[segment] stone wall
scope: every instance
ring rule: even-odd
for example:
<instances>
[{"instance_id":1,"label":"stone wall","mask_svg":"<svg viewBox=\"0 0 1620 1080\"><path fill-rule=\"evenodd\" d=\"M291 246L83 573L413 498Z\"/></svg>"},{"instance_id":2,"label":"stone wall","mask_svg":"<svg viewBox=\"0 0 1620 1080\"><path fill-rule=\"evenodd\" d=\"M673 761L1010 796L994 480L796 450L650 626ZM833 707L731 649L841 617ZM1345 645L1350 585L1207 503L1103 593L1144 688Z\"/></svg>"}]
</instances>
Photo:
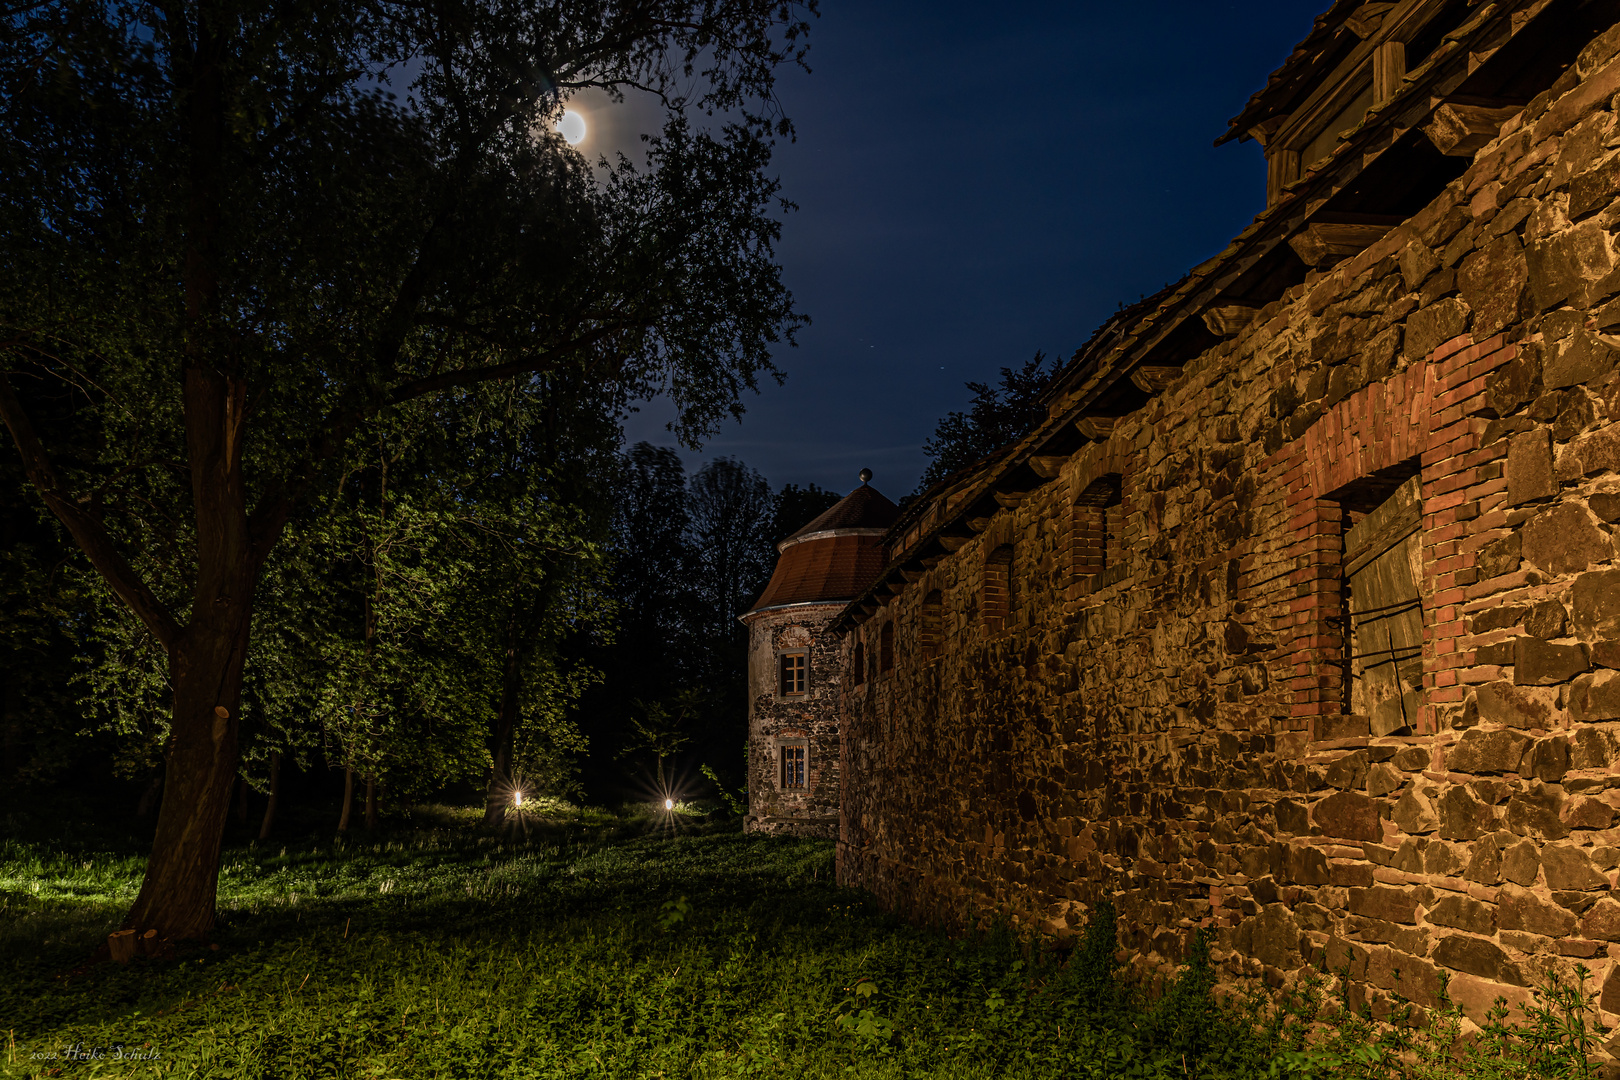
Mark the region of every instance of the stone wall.
<instances>
[{"instance_id":1,"label":"stone wall","mask_svg":"<svg viewBox=\"0 0 1620 1080\"><path fill-rule=\"evenodd\" d=\"M838 701L841 666L837 636L824 632L840 605L802 604L767 610L747 616L750 634L748 665L750 696L748 759L749 812L744 821L745 831L835 838L838 818L840 761ZM808 747L808 789L802 792L782 790L778 753L783 740L802 740ZM782 650L808 649L807 695L802 698L784 698L779 692L777 658Z\"/></svg>"},{"instance_id":2,"label":"stone wall","mask_svg":"<svg viewBox=\"0 0 1620 1080\"><path fill-rule=\"evenodd\" d=\"M1305 965L1349 966L1356 999L1380 1004L1393 992L1432 1005L1444 970L1454 996L1477 1021L1498 994L1522 1003L1546 971L1594 970L1608 1024L1620 1023L1620 828L1620 567L1614 553L1620 514L1620 277L1615 248L1620 180L1620 31L1594 41L1561 82L1532 102L1439 198L1372 247L1295 287L1235 336L1191 362L1169 388L903 591L842 641L845 662L860 639L871 657L885 621L896 625L896 670L845 686L840 877L912 916L960 924L1003 912L1040 931L1068 935L1102 896L1118 905L1122 942L1149 965L1180 961L1197 926L1213 930L1223 971L1279 984ZM1421 686L1409 717L1394 725L1347 712L1343 533L1366 491L1413 474L1421 478ZM1124 575L1076 573L1076 502L1100 477L1120 476ZM978 608L987 555L1012 544L1017 605L1004 628L986 627ZM944 594L943 647L933 659L917 647L918 605L935 588Z\"/></svg>"}]
</instances>

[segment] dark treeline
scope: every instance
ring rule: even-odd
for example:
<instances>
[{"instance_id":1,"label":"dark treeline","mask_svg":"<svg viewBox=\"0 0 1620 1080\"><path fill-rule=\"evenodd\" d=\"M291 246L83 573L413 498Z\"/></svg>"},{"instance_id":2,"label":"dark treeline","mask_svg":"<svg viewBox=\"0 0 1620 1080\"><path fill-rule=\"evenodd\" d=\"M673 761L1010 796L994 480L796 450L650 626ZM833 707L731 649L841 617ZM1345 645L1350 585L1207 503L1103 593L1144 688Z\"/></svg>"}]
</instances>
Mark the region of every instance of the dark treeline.
<instances>
[{"instance_id":1,"label":"dark treeline","mask_svg":"<svg viewBox=\"0 0 1620 1080\"><path fill-rule=\"evenodd\" d=\"M594 729L586 777L592 795L638 797L696 792L704 785L696 770L707 763L726 783L741 787L746 721L746 631L737 620L763 589L776 563L775 544L837 501L839 494L812 486L786 485L774 491L761 474L730 457L710 461L688 477L675 450L640 442L625 455L616 491L613 594L619 611L611 640L590 639L581 653L586 664L602 673L602 681L586 690L578 714Z\"/></svg>"},{"instance_id":2,"label":"dark treeline","mask_svg":"<svg viewBox=\"0 0 1620 1080\"><path fill-rule=\"evenodd\" d=\"M610 407L537 382L527 395L466 399L375 431L332 495L267 568L258 602L258 631L245 676L239 826L270 836L289 809L344 830L410 800L483 788L490 821L501 820L515 788L601 802L710 792L703 764L740 789L746 720L746 633L739 621L775 568L776 544L840 497L814 485L773 487L743 462L721 457L688 474L675 450L642 443L621 454ZM3 773L13 812L45 792L96 791L150 820L161 794L169 711L163 655L109 595L58 526L30 501L18 468L6 461L0 524L0 684L3 688Z\"/></svg>"}]
</instances>

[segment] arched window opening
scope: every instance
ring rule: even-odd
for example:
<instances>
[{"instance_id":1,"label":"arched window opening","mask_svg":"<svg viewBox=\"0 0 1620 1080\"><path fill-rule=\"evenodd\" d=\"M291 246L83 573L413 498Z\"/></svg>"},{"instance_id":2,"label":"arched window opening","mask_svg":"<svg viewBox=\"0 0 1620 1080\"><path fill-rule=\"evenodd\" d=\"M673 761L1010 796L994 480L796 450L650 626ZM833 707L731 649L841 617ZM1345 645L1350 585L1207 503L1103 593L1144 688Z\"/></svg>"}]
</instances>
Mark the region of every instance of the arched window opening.
<instances>
[{"instance_id":1,"label":"arched window opening","mask_svg":"<svg viewBox=\"0 0 1620 1080\"><path fill-rule=\"evenodd\" d=\"M932 659L940 654L943 642L943 600L941 591L936 589L927 594L921 605L919 619L919 648L924 659Z\"/></svg>"},{"instance_id":2,"label":"arched window opening","mask_svg":"<svg viewBox=\"0 0 1620 1080\"><path fill-rule=\"evenodd\" d=\"M880 646L879 665L881 673L892 671L894 664L894 624L891 620L884 623L880 632Z\"/></svg>"},{"instance_id":3,"label":"arched window opening","mask_svg":"<svg viewBox=\"0 0 1620 1080\"><path fill-rule=\"evenodd\" d=\"M1014 562L1014 550L1012 545L1002 545L991 552L985 563L980 607L986 629L991 633L997 633L1004 629L1016 610L1016 596L1013 570Z\"/></svg>"},{"instance_id":4,"label":"arched window opening","mask_svg":"<svg viewBox=\"0 0 1620 1080\"><path fill-rule=\"evenodd\" d=\"M1072 508L1071 539L1072 572L1076 583L1091 591L1117 582L1125 576L1126 563L1123 540L1124 519L1120 475L1108 474L1092 482L1076 499Z\"/></svg>"}]
</instances>

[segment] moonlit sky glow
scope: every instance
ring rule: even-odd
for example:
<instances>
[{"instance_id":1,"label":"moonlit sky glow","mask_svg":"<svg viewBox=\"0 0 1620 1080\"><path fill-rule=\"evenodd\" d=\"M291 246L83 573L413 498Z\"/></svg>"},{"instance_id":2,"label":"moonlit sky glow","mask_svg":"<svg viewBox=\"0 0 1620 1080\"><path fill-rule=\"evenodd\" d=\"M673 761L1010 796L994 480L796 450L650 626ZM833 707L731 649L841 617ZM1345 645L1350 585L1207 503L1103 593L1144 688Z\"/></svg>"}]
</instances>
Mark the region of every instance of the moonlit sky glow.
<instances>
[{"instance_id":1,"label":"moonlit sky glow","mask_svg":"<svg viewBox=\"0 0 1620 1080\"><path fill-rule=\"evenodd\" d=\"M556 127L566 142L573 146L577 146L584 141L587 133L587 127L585 119L579 113L572 110L566 110L558 121Z\"/></svg>"},{"instance_id":2,"label":"moonlit sky glow","mask_svg":"<svg viewBox=\"0 0 1620 1080\"><path fill-rule=\"evenodd\" d=\"M811 74L784 72L778 93L797 130L797 142L779 144L774 164L785 197L800 208L786 216L778 254L798 307L815 321L776 356L789 379L742 398L748 413L685 459L690 469L719 454L735 457L760 470L773 485L810 482L848 492L863 465L875 469L874 487L896 499L913 489L926 462L921 447L945 412L967 408L966 380L994 382L1000 367L1020 365L1038 350L1065 360L1117 306L1154 292L1223 248L1263 208L1265 166L1256 143L1211 145L1302 37L1330 0L1165 0L1152 4L1013 4L988 17L982 4L939 0L920 18L916 5L893 0L824 5L811 30ZM592 146L642 156L627 121L650 115L632 96L622 107L584 99L593 123ZM625 439L674 446L668 404L655 400L627 419Z\"/></svg>"}]
</instances>

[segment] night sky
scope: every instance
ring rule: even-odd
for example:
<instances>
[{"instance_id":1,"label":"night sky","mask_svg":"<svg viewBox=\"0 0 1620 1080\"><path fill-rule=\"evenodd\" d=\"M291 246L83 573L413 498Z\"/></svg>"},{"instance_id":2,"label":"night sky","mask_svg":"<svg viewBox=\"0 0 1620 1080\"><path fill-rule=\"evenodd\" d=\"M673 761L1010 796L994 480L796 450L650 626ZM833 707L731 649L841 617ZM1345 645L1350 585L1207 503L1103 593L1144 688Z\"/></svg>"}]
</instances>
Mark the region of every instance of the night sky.
<instances>
[{"instance_id":1,"label":"night sky","mask_svg":"<svg viewBox=\"0 0 1620 1080\"><path fill-rule=\"evenodd\" d=\"M744 421L728 424L688 464L727 454L760 470L776 486L789 482L849 490L863 465L875 470L873 485L895 500L914 489L926 462L921 447L942 415L967 406L966 380L993 381L1000 367L1021 364L1039 350L1065 360L1118 305L1155 291L1224 247L1264 206L1264 162L1256 143L1211 145L1306 32L1327 0L1226 3L903 3L896 0L825 0L812 32L811 73L786 76L780 93L799 136L777 156L784 195L801 208L787 217L779 253L787 284L813 323L778 359L789 378L748 399ZM626 423L626 440L671 444L667 407L654 401Z\"/></svg>"}]
</instances>

